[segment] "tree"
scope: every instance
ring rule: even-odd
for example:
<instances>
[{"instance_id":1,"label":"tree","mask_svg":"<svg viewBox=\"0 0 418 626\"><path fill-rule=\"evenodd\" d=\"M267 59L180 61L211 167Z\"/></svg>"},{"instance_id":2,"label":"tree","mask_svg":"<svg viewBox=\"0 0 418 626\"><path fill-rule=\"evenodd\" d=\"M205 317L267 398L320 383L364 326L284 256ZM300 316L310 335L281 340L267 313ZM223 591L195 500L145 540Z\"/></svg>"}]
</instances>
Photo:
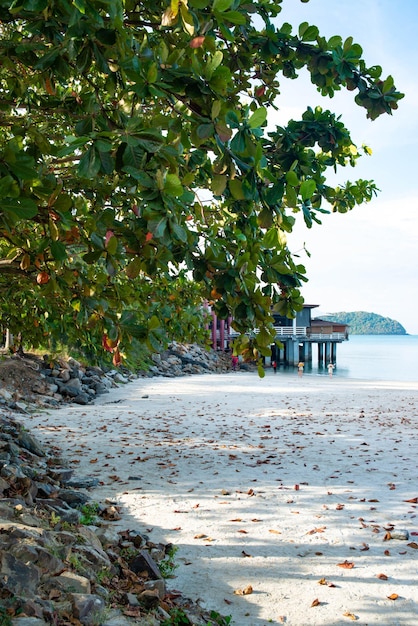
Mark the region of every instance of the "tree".
<instances>
[{"instance_id":1,"label":"tree","mask_svg":"<svg viewBox=\"0 0 418 626\"><path fill-rule=\"evenodd\" d=\"M98 337L119 362L119 350L126 353L135 342L156 341L169 312L158 311L162 293L177 294L177 276L191 276L196 286L188 288L191 303L207 297L220 317L233 316L236 329L243 334L238 345L266 353L273 337L271 307L290 317L303 305L299 287L305 279L305 268L292 257L285 242L299 213L309 228L325 211L347 211L369 199L377 192L373 182L361 180L334 188L326 183L326 170L354 164L360 155L343 123L329 110L307 108L301 119L267 132L268 113L276 108L281 77L295 79L304 67L324 97L344 87L355 92L355 101L372 120L384 113L392 113L401 97L391 77L383 79L380 66L366 67L360 46L349 39L321 37L316 26L303 23L294 34L290 25L279 22L281 0L163 0L0 0L0 125L0 293L3 323L33 342L42 342L46 336L85 344L97 351ZM253 339L244 334L255 327L260 331ZM173 311L182 320L178 305Z\"/></svg>"}]
</instances>

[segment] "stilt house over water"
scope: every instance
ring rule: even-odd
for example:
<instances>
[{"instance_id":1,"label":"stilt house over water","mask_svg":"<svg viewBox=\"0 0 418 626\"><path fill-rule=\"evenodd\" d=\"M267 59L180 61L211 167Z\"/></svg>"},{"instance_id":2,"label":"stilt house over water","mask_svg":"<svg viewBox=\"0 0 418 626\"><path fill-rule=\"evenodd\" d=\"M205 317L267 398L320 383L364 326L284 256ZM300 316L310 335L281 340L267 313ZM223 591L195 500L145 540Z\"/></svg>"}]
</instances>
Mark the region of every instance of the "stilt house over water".
<instances>
[{"instance_id":1,"label":"stilt house over water","mask_svg":"<svg viewBox=\"0 0 418 626\"><path fill-rule=\"evenodd\" d=\"M307 364L312 363L314 350L313 345L317 345L318 366L326 365L337 362L337 344L341 343L349 338L347 325L328 321L317 318L312 319L311 313L313 309L319 306L306 304L293 320L273 313L276 336L282 347L273 344L271 360L276 361L277 365L296 365L301 361ZM239 334L231 328L232 318L220 321L212 310L211 336L214 349L224 350L229 348L231 341Z\"/></svg>"}]
</instances>

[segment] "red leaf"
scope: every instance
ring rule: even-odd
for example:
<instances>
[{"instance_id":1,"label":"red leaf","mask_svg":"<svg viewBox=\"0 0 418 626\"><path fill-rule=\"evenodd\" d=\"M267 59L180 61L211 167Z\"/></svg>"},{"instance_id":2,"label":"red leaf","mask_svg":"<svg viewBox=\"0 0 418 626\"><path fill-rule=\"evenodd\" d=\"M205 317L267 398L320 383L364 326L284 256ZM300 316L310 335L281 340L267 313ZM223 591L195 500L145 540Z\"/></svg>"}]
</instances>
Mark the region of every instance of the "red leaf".
<instances>
[{"instance_id":1,"label":"red leaf","mask_svg":"<svg viewBox=\"0 0 418 626\"><path fill-rule=\"evenodd\" d=\"M192 49L196 49L202 46L205 40L205 37L203 36L196 36L190 41L189 45Z\"/></svg>"}]
</instances>

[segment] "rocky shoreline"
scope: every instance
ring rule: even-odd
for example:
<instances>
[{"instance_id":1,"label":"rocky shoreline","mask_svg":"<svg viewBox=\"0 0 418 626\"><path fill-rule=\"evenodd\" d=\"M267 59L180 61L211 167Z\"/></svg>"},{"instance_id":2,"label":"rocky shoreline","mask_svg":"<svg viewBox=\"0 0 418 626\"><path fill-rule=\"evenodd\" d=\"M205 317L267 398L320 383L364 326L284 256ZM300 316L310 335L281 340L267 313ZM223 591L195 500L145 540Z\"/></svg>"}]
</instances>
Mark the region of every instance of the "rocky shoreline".
<instances>
[{"instance_id":1,"label":"rocky shoreline","mask_svg":"<svg viewBox=\"0 0 418 626\"><path fill-rule=\"evenodd\" d=\"M3 361L0 367L0 409L5 408L20 411L27 411L29 406L35 402L39 406L46 408L58 407L64 403L74 403L82 405L92 404L98 396L121 384L125 384L139 377L151 377L155 376L172 377L208 373L223 373L231 369L231 360L228 354L206 349L197 345L187 345L173 342L164 353L151 355L152 363L147 371L131 372L125 368L113 369L105 369L94 366L84 366L76 359L52 359L48 356L40 357L28 354L23 356L15 355Z\"/></svg>"},{"instance_id":2,"label":"rocky shoreline","mask_svg":"<svg viewBox=\"0 0 418 626\"><path fill-rule=\"evenodd\" d=\"M146 534L136 530L116 531L114 522L121 519L118 508L113 502L96 503L91 501L88 493L93 479L77 477L53 451L45 450L34 436L15 419L15 412L29 412L40 407L55 408L67 402L87 404L112 387L127 383L138 376L176 376L213 372L224 372L230 369L230 360L225 355L193 346L172 344L166 353L153 356L153 364L149 372L131 373L82 366L72 359L54 363L31 356L7 359L0 369L0 550L0 625L7 626L77 625L128 626L132 624L148 626L229 624L218 614L208 614L178 593L167 593L165 577L173 571L173 546L153 543ZM183 621L171 620L174 611Z\"/></svg>"}]
</instances>

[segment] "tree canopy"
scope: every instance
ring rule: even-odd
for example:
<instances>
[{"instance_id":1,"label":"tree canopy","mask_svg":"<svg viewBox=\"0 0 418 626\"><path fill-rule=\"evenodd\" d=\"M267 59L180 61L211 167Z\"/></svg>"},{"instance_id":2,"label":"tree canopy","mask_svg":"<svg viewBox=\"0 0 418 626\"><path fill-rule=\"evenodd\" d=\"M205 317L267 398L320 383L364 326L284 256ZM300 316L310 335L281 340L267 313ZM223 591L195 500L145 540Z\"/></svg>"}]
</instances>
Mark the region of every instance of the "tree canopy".
<instances>
[{"instance_id":1,"label":"tree canopy","mask_svg":"<svg viewBox=\"0 0 418 626\"><path fill-rule=\"evenodd\" d=\"M327 171L356 163L362 151L356 147L341 119L324 108L307 108L302 118L279 128L272 126L271 115L280 104L280 80L295 79L306 69L322 96L329 96L346 87L371 120L396 108L401 97L391 77L383 78L380 66L367 67L360 46L351 39L321 37L317 27L304 22L295 29L279 20L282 0L0 0L0 289L2 324L36 345L48 338L84 347L97 356L102 349L113 352L115 362L143 341L155 350L164 335L195 333L204 326L191 308L207 297L220 317L233 316L235 329L241 333L240 350L248 342L264 354L272 340L271 307L290 317L302 306L301 287L306 270L289 252L286 237L300 215L310 228L328 210L344 212L372 198L377 189L372 181L360 180L330 187L326 180ZM261 331L252 339L243 334L255 327Z\"/></svg>"}]
</instances>

